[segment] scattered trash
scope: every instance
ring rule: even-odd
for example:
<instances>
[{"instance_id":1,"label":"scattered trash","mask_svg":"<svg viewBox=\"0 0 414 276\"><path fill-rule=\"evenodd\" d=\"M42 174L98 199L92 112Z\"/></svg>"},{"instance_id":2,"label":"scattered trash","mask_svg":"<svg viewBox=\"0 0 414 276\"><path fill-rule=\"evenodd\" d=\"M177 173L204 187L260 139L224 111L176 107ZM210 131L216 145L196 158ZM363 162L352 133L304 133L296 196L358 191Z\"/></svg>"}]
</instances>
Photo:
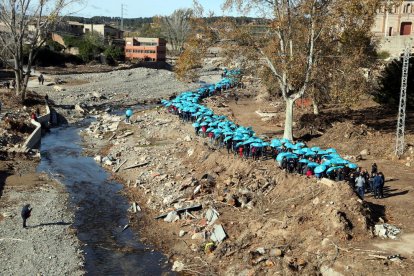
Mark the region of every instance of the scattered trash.
<instances>
[{"instance_id":1,"label":"scattered trash","mask_svg":"<svg viewBox=\"0 0 414 276\"><path fill-rule=\"evenodd\" d=\"M395 226L386 223L382 224L379 224L375 225L374 235L384 238L397 239L396 235L398 235L401 231L400 229Z\"/></svg>"},{"instance_id":2,"label":"scattered trash","mask_svg":"<svg viewBox=\"0 0 414 276\"><path fill-rule=\"evenodd\" d=\"M215 249L216 247L214 242L210 242L206 244L205 243L204 252L207 254L212 253Z\"/></svg>"},{"instance_id":3,"label":"scattered trash","mask_svg":"<svg viewBox=\"0 0 414 276\"><path fill-rule=\"evenodd\" d=\"M179 238L180 237L186 236L185 235L187 232L183 230L180 230L179 234Z\"/></svg>"},{"instance_id":4,"label":"scattered trash","mask_svg":"<svg viewBox=\"0 0 414 276\"><path fill-rule=\"evenodd\" d=\"M189 207L180 208L175 210L178 214L186 211L197 211L202 209L202 205L200 204L196 204L198 205L194 205ZM163 214L159 216L155 217L155 219L159 219L164 218L170 213L167 213Z\"/></svg>"},{"instance_id":5,"label":"scattered trash","mask_svg":"<svg viewBox=\"0 0 414 276\"><path fill-rule=\"evenodd\" d=\"M211 208L209 209L208 209L205 216L208 222L208 226L209 225L215 224L213 223L218 219L219 215L218 211L214 210L216 209Z\"/></svg>"},{"instance_id":6,"label":"scattered trash","mask_svg":"<svg viewBox=\"0 0 414 276\"><path fill-rule=\"evenodd\" d=\"M171 212L167 214L167 215L164 219L164 221L169 222L174 222L180 219L180 218L177 212L175 211L171 211Z\"/></svg>"},{"instance_id":7,"label":"scattered trash","mask_svg":"<svg viewBox=\"0 0 414 276\"><path fill-rule=\"evenodd\" d=\"M121 232L125 231L128 227L129 228L130 225L128 224L124 226Z\"/></svg>"}]
</instances>

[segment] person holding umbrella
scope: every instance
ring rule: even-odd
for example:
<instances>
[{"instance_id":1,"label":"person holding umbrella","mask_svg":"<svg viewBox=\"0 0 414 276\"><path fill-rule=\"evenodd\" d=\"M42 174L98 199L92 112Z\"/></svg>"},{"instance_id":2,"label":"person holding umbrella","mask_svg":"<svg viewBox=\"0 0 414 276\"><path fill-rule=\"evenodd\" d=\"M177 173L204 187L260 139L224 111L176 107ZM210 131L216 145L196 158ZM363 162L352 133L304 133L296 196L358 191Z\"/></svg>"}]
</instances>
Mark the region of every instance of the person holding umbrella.
<instances>
[{"instance_id":1,"label":"person holding umbrella","mask_svg":"<svg viewBox=\"0 0 414 276\"><path fill-rule=\"evenodd\" d=\"M132 116L133 112L132 110L128 108L125 113L125 123L130 124L130 117Z\"/></svg>"}]
</instances>

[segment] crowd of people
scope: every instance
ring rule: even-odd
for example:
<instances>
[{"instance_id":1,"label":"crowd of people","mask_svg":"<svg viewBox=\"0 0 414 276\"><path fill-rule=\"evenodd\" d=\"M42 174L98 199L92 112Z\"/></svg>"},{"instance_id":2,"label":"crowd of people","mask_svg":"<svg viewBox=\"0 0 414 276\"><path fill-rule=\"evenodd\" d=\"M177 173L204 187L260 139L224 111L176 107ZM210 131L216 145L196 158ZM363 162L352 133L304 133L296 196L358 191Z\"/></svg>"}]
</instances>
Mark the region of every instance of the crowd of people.
<instances>
[{"instance_id":1,"label":"crowd of people","mask_svg":"<svg viewBox=\"0 0 414 276\"><path fill-rule=\"evenodd\" d=\"M309 148L303 141L292 142L286 139L274 139L270 141L266 141L256 136L251 127L247 128L234 123L225 116L218 116L210 109L197 103L204 98L222 93L232 88L239 86L233 71L225 71L222 79L219 83L200 88L195 91L184 92L171 101L163 100L162 103L170 113L177 115L184 122L192 122L196 135L207 138L211 144L219 148L225 148L228 154L232 154L241 158L254 160L263 159L275 159L280 168L290 173L297 173L308 177L327 178L337 181L347 181L355 190L362 199L366 192L372 192L376 198L383 198L384 176L374 165L371 173L344 159L333 148L323 149L316 147Z\"/></svg>"}]
</instances>

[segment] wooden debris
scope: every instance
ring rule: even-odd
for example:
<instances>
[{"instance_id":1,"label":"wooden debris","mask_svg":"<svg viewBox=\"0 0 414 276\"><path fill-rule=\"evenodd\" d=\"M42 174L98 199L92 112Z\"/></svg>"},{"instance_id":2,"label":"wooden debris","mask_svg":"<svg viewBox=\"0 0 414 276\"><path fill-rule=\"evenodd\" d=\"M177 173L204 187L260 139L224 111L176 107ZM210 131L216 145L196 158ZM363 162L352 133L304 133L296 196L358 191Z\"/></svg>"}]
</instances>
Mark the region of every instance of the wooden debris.
<instances>
[{"instance_id":1,"label":"wooden debris","mask_svg":"<svg viewBox=\"0 0 414 276\"><path fill-rule=\"evenodd\" d=\"M127 170L130 169L144 166L150 163L151 162L145 162L143 163L142 163L134 165L129 166L123 169L123 170Z\"/></svg>"},{"instance_id":2,"label":"wooden debris","mask_svg":"<svg viewBox=\"0 0 414 276\"><path fill-rule=\"evenodd\" d=\"M127 159L125 160L117 167L112 171L115 172L116 172L129 160Z\"/></svg>"}]
</instances>

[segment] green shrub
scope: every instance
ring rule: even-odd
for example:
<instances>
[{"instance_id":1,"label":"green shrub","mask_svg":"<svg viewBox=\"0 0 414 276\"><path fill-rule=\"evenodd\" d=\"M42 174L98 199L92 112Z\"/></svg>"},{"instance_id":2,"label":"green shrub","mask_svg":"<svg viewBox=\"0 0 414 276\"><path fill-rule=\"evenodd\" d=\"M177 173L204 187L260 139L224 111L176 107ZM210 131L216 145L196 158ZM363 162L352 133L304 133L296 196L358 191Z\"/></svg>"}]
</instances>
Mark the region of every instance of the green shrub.
<instances>
[{"instance_id":1,"label":"green shrub","mask_svg":"<svg viewBox=\"0 0 414 276\"><path fill-rule=\"evenodd\" d=\"M389 58L391 56L389 52L387 51L381 51L377 53L377 58L380 59L384 60Z\"/></svg>"}]
</instances>

